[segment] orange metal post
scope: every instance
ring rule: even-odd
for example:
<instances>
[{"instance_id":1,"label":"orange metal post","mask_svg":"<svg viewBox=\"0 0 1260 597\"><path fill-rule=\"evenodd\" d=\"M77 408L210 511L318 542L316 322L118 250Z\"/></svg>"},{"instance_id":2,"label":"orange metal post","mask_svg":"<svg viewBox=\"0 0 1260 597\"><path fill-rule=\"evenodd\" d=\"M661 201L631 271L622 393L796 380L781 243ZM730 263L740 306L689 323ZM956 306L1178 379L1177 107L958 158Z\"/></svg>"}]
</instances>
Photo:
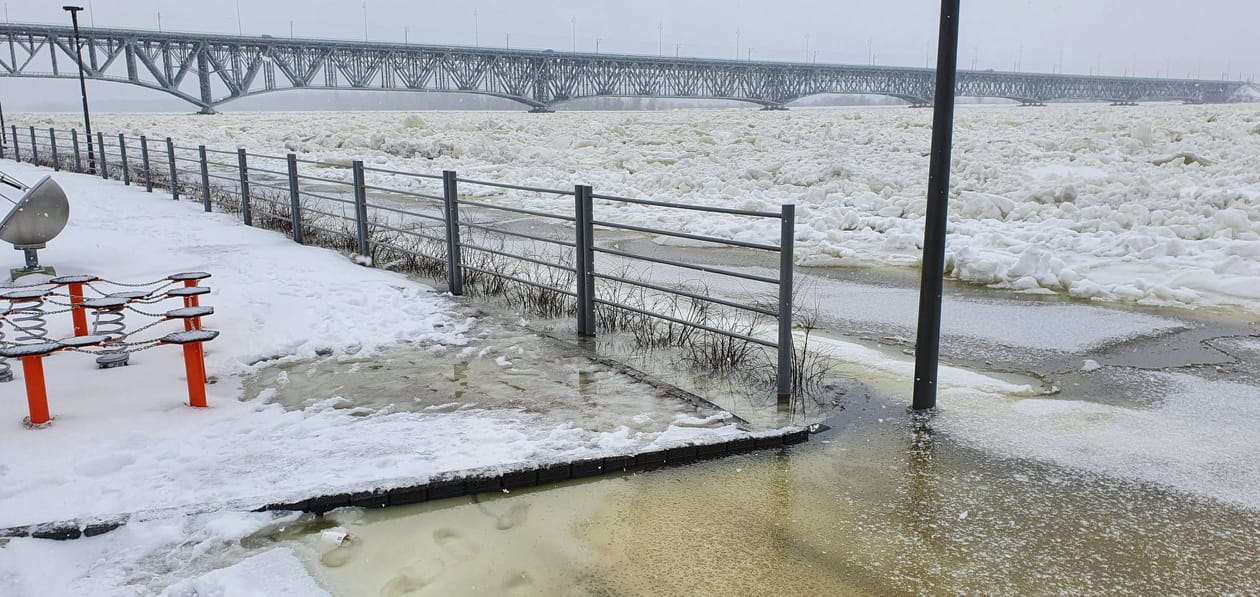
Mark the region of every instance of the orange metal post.
<instances>
[{"instance_id":1,"label":"orange metal post","mask_svg":"<svg viewBox=\"0 0 1260 597\"><path fill-rule=\"evenodd\" d=\"M74 333L76 337L85 336L89 334L85 310L77 305L85 301L83 287L83 283L69 284L69 287Z\"/></svg>"},{"instance_id":2,"label":"orange metal post","mask_svg":"<svg viewBox=\"0 0 1260 597\"><path fill-rule=\"evenodd\" d=\"M185 306L199 306L199 299L197 295L193 295L191 296L185 297ZM194 287L198 286L198 280L184 280L184 287Z\"/></svg>"},{"instance_id":3,"label":"orange metal post","mask_svg":"<svg viewBox=\"0 0 1260 597\"><path fill-rule=\"evenodd\" d=\"M202 346L201 342L196 342L183 345L190 406L204 409L207 405L205 388L206 378Z\"/></svg>"},{"instance_id":4,"label":"orange metal post","mask_svg":"<svg viewBox=\"0 0 1260 597\"><path fill-rule=\"evenodd\" d=\"M42 356L29 356L22 358L22 362L26 388L31 425L42 425L51 421L48 407L44 374L42 363Z\"/></svg>"},{"instance_id":5,"label":"orange metal post","mask_svg":"<svg viewBox=\"0 0 1260 597\"><path fill-rule=\"evenodd\" d=\"M200 318L191 318L184 321L185 331L190 331L194 329L201 329L201 323ZM184 297L184 307L194 307L199 306L199 297L195 295ZM183 285L187 288L198 286L198 280L185 280Z\"/></svg>"}]
</instances>

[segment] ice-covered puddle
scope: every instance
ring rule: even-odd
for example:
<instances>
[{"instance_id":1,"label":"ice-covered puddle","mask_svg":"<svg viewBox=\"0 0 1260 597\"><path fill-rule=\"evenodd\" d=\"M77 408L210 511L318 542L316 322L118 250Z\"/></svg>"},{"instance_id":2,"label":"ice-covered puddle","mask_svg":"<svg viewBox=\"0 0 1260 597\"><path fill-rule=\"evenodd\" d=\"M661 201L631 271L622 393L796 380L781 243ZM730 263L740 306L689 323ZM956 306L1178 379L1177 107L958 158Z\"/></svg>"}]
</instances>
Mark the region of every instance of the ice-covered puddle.
<instances>
[{"instance_id":1,"label":"ice-covered puddle","mask_svg":"<svg viewBox=\"0 0 1260 597\"><path fill-rule=\"evenodd\" d=\"M468 346L433 351L402 347L382 351L367 358L330 358L270 367L246 383L246 397L260 396L292 410L306 409L333 400L339 408L375 413L410 412L438 416L447 413L476 414L509 418L530 417L530 425L546 427L566 426L587 432L611 434L600 440L611 447L617 437L630 443L633 438L661 434L680 429L722 428L733 422L729 415L671 387L655 383L629 370L591 360L581 348L532 333L486 324Z\"/></svg>"},{"instance_id":2,"label":"ice-covered puddle","mask_svg":"<svg viewBox=\"0 0 1260 597\"><path fill-rule=\"evenodd\" d=\"M180 143L230 149L239 146L271 155L284 149L314 160L363 159L369 166L433 173L449 168L475 178L562 189L589 183L600 193L765 211L796 203L798 264L825 266L913 266L919 261L930 136L931 111L848 108L786 111L564 112L542 116L516 112L235 113L212 116L131 114L97 115L99 126L108 133L170 135ZM957 115L947 260L948 276L968 283L1113 301L1179 305L1223 305L1253 309L1260 304L1260 176L1253 163L1260 150L1260 111L1253 104L1196 106L1152 105L1129 108L1065 105L1028 110L1015 107L960 108ZM657 208L614 204L617 222L644 226L677 225L689 232L771 244L778 242L778 227L733 216L671 215L667 223ZM537 209L553 208L560 199L511 193L486 200ZM73 127L74 114L18 115L19 125ZM350 177L349 170L324 168L318 175ZM380 182L389 185L423 184L398 177Z\"/></svg>"}]
</instances>

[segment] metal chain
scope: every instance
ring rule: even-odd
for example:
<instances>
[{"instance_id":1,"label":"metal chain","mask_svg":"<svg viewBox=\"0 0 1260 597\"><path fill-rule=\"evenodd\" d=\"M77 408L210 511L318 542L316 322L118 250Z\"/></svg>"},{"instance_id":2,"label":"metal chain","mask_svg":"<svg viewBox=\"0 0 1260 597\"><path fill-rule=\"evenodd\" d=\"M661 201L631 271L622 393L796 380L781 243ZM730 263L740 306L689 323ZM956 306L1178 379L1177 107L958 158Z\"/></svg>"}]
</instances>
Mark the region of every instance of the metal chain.
<instances>
[{"instance_id":1,"label":"metal chain","mask_svg":"<svg viewBox=\"0 0 1260 597\"><path fill-rule=\"evenodd\" d=\"M132 343L114 343L108 346L114 347L121 346L140 346L145 345L142 348L130 349L123 351L129 354L135 353L150 349L159 346L160 342L156 340L148 340L148 341ZM81 348L67 348L68 351L96 355L108 354L113 353L117 353L117 349L92 350Z\"/></svg>"},{"instance_id":2,"label":"metal chain","mask_svg":"<svg viewBox=\"0 0 1260 597\"><path fill-rule=\"evenodd\" d=\"M166 278L147 283L132 284L119 282L103 279L97 281L117 286L126 287L131 287L135 288L156 285L165 282L168 284L174 283Z\"/></svg>"},{"instance_id":3,"label":"metal chain","mask_svg":"<svg viewBox=\"0 0 1260 597\"><path fill-rule=\"evenodd\" d=\"M128 305L127 310L131 311L144 316L161 318L165 319L165 314L159 314L149 313L136 308L132 306Z\"/></svg>"},{"instance_id":4,"label":"metal chain","mask_svg":"<svg viewBox=\"0 0 1260 597\"><path fill-rule=\"evenodd\" d=\"M150 323L134 330L128 331L120 336L120 338L126 338L138 333L139 333L158 325L164 322L164 320L159 320ZM127 343L119 342L115 342L115 344L120 344L127 345Z\"/></svg>"}]
</instances>

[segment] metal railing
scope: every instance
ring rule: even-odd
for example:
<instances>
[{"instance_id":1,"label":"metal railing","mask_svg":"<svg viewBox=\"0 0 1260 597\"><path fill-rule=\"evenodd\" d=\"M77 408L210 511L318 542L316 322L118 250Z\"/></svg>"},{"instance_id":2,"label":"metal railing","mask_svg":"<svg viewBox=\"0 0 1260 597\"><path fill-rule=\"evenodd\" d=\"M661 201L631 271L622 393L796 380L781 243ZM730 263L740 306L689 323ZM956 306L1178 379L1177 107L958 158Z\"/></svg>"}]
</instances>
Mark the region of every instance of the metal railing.
<instances>
[{"instance_id":1,"label":"metal railing","mask_svg":"<svg viewBox=\"0 0 1260 597\"><path fill-rule=\"evenodd\" d=\"M613 310L687 327L774 350L776 389L781 400L792 394L792 326L794 205L783 205L779 211L756 211L600 194L587 185L555 189L460 177L455 171L430 174L369 167L359 160L348 163L304 160L291 153L282 156L176 145L169 136L161 140L96 133L95 139L80 138L79 132L29 127L25 141L14 124L4 157L71 171L93 173L152 190L165 189L173 199L199 200L207 213L213 209L240 214L243 224L279 230L301 244L320 244L353 252L362 264L375 264L377 258L428 263L428 272L446 280L450 294L460 296L470 281L516 284L538 293L554 314L573 315L579 337L594 337L600 329L601 310ZM618 222L615 206L643 206L659 210L689 212L777 225L778 246ZM600 240L604 235L653 235L776 256L776 276L694 263L676 257L652 255ZM654 310L652 301L630 301L618 288L629 288L774 320L775 335L757 334L758 325L733 326L690 319L677 308ZM670 286L626 273L639 266L667 268L765 288L751 296L772 297L757 301L717 296L705 289ZM81 149L94 142L95 164L89 164ZM497 203L496 196L522 199L507 206Z\"/></svg>"}]
</instances>

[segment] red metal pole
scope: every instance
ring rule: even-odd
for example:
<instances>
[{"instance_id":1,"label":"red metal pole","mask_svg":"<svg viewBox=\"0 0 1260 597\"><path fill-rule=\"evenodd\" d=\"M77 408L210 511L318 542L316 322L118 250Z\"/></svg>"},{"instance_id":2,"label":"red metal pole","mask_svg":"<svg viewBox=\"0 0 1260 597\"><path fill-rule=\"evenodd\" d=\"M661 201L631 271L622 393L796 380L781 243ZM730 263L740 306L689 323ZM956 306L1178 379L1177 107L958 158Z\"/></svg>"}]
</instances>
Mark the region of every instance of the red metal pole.
<instances>
[{"instance_id":1,"label":"red metal pole","mask_svg":"<svg viewBox=\"0 0 1260 597\"><path fill-rule=\"evenodd\" d=\"M22 362L30 417L30 425L37 426L45 424L51 421L47 401L46 388L41 356L28 356L22 358Z\"/></svg>"},{"instance_id":2,"label":"red metal pole","mask_svg":"<svg viewBox=\"0 0 1260 597\"><path fill-rule=\"evenodd\" d=\"M201 329L201 325L200 318L191 318L184 321L185 331L190 331L194 329ZM184 297L184 307L194 307L199 306L199 298L196 294ZM197 280L185 280L183 285L187 288L195 287L199 284Z\"/></svg>"},{"instance_id":3,"label":"red metal pole","mask_svg":"<svg viewBox=\"0 0 1260 597\"><path fill-rule=\"evenodd\" d=\"M74 333L76 337L85 336L89 334L85 310L79 306L85 299L82 283L73 283L69 285Z\"/></svg>"},{"instance_id":4,"label":"red metal pole","mask_svg":"<svg viewBox=\"0 0 1260 597\"><path fill-rule=\"evenodd\" d=\"M204 409L207 405L205 389L206 379L202 346L201 342L196 342L183 345L190 406Z\"/></svg>"}]
</instances>

